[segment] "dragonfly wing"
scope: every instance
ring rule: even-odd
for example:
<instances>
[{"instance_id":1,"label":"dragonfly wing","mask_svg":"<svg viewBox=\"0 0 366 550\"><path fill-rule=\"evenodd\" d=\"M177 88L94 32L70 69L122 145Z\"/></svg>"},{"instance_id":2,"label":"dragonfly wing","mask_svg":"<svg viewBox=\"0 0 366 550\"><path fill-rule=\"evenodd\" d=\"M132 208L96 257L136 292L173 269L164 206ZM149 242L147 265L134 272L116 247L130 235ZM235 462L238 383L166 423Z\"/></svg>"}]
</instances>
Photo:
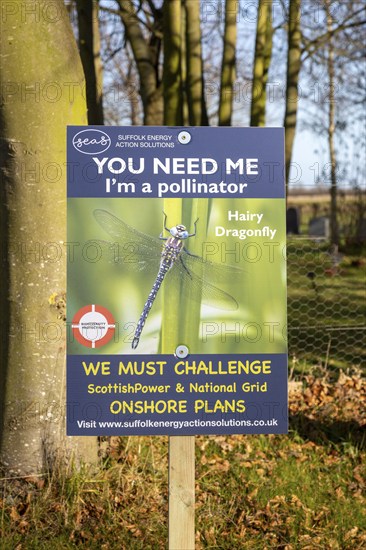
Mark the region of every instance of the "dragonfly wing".
<instances>
[{"instance_id":1,"label":"dragonfly wing","mask_svg":"<svg viewBox=\"0 0 366 550\"><path fill-rule=\"evenodd\" d=\"M160 263L160 256L151 253L149 254L144 251L142 252L141 247L132 243L121 244L120 242L113 242L94 239L87 244L96 246L98 251L100 260L119 265L135 271L141 271L145 270L149 272L151 271L156 273L158 271Z\"/></svg>"},{"instance_id":2,"label":"dragonfly wing","mask_svg":"<svg viewBox=\"0 0 366 550\"><path fill-rule=\"evenodd\" d=\"M199 285L199 288L201 288L202 298L202 303L212 307L225 310L234 311L238 309L238 303L233 296L219 288L206 282L201 283L198 277L194 275L193 286Z\"/></svg>"},{"instance_id":3,"label":"dragonfly wing","mask_svg":"<svg viewBox=\"0 0 366 550\"><path fill-rule=\"evenodd\" d=\"M103 229L113 238L113 242L98 240L93 241L101 248L103 256L109 261L113 263L122 264L133 269L141 270L150 268L155 270L159 268L162 248L161 240L145 234L133 228L112 214L105 210L97 209L93 213L96 220Z\"/></svg>"},{"instance_id":4,"label":"dragonfly wing","mask_svg":"<svg viewBox=\"0 0 366 550\"><path fill-rule=\"evenodd\" d=\"M207 282L215 285L221 282L229 282L233 280L233 278L237 281L241 279L244 279L246 272L238 266L236 266L208 261L201 257L190 253L186 249L182 249L182 260L189 271L194 273L203 278Z\"/></svg>"},{"instance_id":5,"label":"dragonfly wing","mask_svg":"<svg viewBox=\"0 0 366 550\"><path fill-rule=\"evenodd\" d=\"M225 310L238 310L238 304L233 296L209 282L202 277L187 268L185 263L186 257L184 256L183 261L179 258L171 269L167 278L174 282L183 281L184 285L181 285L182 292L189 296L190 299L200 301L209 306Z\"/></svg>"},{"instance_id":6,"label":"dragonfly wing","mask_svg":"<svg viewBox=\"0 0 366 550\"><path fill-rule=\"evenodd\" d=\"M95 218L99 224L111 237L117 241L130 242L136 243L147 248L158 250L161 254L161 240L141 232L130 226L109 212L101 209L96 209L93 213Z\"/></svg>"}]
</instances>

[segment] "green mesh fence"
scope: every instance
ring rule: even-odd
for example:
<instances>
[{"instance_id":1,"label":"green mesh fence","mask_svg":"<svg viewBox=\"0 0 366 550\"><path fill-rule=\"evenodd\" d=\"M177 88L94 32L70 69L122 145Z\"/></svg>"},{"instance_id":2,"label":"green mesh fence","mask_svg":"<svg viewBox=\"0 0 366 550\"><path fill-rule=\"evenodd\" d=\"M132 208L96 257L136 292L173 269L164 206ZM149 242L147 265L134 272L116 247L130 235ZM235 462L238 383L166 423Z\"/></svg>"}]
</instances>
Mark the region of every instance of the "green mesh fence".
<instances>
[{"instance_id":1,"label":"green mesh fence","mask_svg":"<svg viewBox=\"0 0 366 550\"><path fill-rule=\"evenodd\" d=\"M324 239L289 236L287 244L288 276L288 341L290 365L303 362L336 367L366 366L366 258L341 254Z\"/></svg>"}]
</instances>

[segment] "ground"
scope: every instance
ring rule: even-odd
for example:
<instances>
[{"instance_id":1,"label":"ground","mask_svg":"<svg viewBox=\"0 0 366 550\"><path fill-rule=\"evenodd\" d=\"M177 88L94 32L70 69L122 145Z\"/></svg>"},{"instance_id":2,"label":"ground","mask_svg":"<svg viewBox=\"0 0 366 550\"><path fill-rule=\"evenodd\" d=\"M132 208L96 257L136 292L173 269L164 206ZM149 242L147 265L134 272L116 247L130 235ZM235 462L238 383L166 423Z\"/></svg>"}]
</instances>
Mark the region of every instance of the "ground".
<instances>
[{"instance_id":1,"label":"ground","mask_svg":"<svg viewBox=\"0 0 366 550\"><path fill-rule=\"evenodd\" d=\"M288 435L196 437L196 548L239 549L317 549L352 550L366 548L366 450L364 430L366 422L366 384L358 369L346 373L341 371L337 378L318 367L290 385L290 430ZM111 438L101 467L96 473L86 469L76 473L62 468L48 475L15 480L3 480L0 507L1 549L8 550L89 548L94 549L154 550L167 547L168 479L168 440L164 437Z\"/></svg>"}]
</instances>

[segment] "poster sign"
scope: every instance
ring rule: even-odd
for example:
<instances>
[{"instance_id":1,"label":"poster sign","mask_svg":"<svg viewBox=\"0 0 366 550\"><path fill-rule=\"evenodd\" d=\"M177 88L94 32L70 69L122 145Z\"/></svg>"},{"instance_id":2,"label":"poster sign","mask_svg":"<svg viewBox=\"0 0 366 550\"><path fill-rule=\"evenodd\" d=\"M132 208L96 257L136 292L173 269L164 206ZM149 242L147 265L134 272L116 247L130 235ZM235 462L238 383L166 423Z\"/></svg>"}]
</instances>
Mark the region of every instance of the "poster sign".
<instances>
[{"instance_id":1,"label":"poster sign","mask_svg":"<svg viewBox=\"0 0 366 550\"><path fill-rule=\"evenodd\" d=\"M68 274L67 431L68 435L168 435L285 433L287 429L287 388L284 133L282 128L144 127L68 127L68 199Z\"/></svg>"}]
</instances>

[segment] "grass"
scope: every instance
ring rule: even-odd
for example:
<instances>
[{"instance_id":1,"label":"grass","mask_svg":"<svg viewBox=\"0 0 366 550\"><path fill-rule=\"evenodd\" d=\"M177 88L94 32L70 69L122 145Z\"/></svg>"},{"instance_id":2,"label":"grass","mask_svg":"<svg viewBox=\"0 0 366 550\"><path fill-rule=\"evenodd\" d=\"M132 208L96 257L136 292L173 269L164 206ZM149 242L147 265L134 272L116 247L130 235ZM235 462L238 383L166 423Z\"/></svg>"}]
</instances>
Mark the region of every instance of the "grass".
<instances>
[{"instance_id":1,"label":"grass","mask_svg":"<svg viewBox=\"0 0 366 550\"><path fill-rule=\"evenodd\" d=\"M366 383L357 370L332 382L328 375L321 377L309 373L303 377L303 385L290 395L290 432L288 436L216 436L196 438L196 549L278 549L296 550L329 549L356 550L366 546L366 443L362 428L365 421ZM66 472L61 468L48 476L14 480L2 480L0 507L1 550L70 548L143 550L166 549L168 505L168 439L164 437L111 438L102 466L93 472L86 468L78 472Z\"/></svg>"},{"instance_id":2,"label":"grass","mask_svg":"<svg viewBox=\"0 0 366 550\"><path fill-rule=\"evenodd\" d=\"M288 300L289 352L290 358L312 364L320 364L339 369L350 365L365 364L366 356L365 326L366 312L366 291L365 287L366 271L366 258L362 256L349 256L345 254L340 257L334 257L329 251L329 246L321 242L315 242L308 239L302 240L290 239L288 243Z\"/></svg>"}]
</instances>

